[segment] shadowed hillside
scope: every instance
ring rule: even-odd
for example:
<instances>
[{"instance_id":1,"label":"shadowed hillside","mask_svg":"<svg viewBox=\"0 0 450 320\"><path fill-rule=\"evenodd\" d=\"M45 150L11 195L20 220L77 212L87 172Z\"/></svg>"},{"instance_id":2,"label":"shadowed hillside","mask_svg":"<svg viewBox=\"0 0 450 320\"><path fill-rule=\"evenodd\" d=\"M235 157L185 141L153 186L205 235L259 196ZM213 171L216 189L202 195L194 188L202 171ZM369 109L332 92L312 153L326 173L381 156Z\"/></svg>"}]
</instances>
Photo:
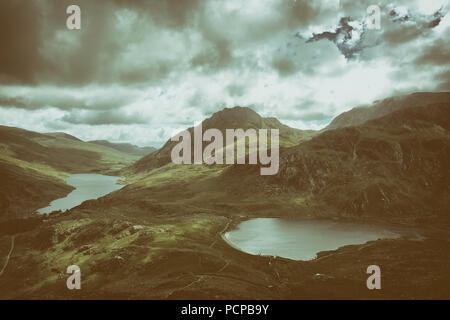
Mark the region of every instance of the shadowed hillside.
<instances>
[{"instance_id":1,"label":"shadowed hillside","mask_svg":"<svg viewBox=\"0 0 450 320\"><path fill-rule=\"evenodd\" d=\"M438 92L434 93L428 92L420 92L412 94L387 98L380 101L376 101L370 106L363 106L354 108L337 116L325 129L334 129L362 124L369 120L384 116L390 113L407 108L425 106L437 103L446 103L450 102L450 92Z\"/></svg>"},{"instance_id":2,"label":"shadowed hillside","mask_svg":"<svg viewBox=\"0 0 450 320\"><path fill-rule=\"evenodd\" d=\"M300 195L312 197L320 205L324 205L342 215L360 216L369 215L391 219L414 218L418 221L438 221L442 219L448 224L450 220L448 213L450 194L450 102L420 107L415 107L394 112L386 116L367 122L363 125L327 131L309 141L288 150L281 155L280 170L276 184L287 190L295 189Z\"/></svg>"}]
</instances>

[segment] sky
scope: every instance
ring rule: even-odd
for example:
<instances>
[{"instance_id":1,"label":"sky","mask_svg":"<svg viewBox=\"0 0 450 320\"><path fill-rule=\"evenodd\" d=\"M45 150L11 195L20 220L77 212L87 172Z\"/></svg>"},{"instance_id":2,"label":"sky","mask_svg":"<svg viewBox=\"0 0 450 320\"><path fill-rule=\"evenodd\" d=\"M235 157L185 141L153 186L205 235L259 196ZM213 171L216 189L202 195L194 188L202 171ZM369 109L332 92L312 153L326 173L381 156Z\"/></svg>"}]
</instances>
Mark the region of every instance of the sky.
<instances>
[{"instance_id":1,"label":"sky","mask_svg":"<svg viewBox=\"0 0 450 320\"><path fill-rule=\"evenodd\" d=\"M42 1L0 0L0 124L42 132L63 131L85 140L107 140L159 147L174 134L227 107L242 106L251 108L264 117L275 117L285 124L302 129L320 129L329 123L335 116L356 106L369 104L378 99L420 91L450 91L450 27L449 0L417 0L377 1L331 0L313 1L295 0L98 0L48 0ZM68 30L66 8L73 3L81 7L81 30ZM379 5L381 17L379 29L370 29L367 7Z\"/></svg>"}]
</instances>

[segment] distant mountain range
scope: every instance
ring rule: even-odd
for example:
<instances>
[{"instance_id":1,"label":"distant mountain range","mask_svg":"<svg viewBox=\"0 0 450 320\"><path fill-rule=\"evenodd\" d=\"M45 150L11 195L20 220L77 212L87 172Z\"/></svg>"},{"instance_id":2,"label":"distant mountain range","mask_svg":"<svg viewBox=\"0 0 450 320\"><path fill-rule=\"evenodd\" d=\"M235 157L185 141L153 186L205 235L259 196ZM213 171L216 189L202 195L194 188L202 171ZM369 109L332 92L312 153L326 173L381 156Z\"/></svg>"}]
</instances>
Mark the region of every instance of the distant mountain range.
<instances>
[{"instance_id":1,"label":"distant mountain range","mask_svg":"<svg viewBox=\"0 0 450 320\"><path fill-rule=\"evenodd\" d=\"M138 147L138 146L127 143L112 143L108 141L104 140L93 140L88 143L92 143L105 146L119 151L125 153L134 155L139 156L145 156L152 153L156 151L157 149L153 147Z\"/></svg>"}]
</instances>

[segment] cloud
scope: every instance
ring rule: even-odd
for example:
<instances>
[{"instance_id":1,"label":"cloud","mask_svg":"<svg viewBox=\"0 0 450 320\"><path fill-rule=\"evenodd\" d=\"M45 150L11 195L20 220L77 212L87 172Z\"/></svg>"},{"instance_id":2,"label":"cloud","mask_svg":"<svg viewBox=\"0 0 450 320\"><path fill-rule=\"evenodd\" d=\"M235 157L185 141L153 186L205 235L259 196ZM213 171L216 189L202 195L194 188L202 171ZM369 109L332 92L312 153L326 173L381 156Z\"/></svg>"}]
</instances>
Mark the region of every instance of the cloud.
<instances>
[{"instance_id":1,"label":"cloud","mask_svg":"<svg viewBox=\"0 0 450 320\"><path fill-rule=\"evenodd\" d=\"M360 23L356 22L350 17L344 17L340 19L339 24L334 31L326 31L321 33L315 34L306 41L309 42L317 41L322 39L326 39L334 43L340 51L347 59L351 59L355 58L357 53L363 50L365 46L363 44L366 32L367 32L367 27Z\"/></svg>"},{"instance_id":2,"label":"cloud","mask_svg":"<svg viewBox=\"0 0 450 320\"><path fill-rule=\"evenodd\" d=\"M60 120L73 124L101 125L112 125L110 124L119 125L117 124L123 125L144 124L148 122L142 115L138 114L130 114L123 110L119 110L101 111L74 111L70 113L63 116Z\"/></svg>"},{"instance_id":3,"label":"cloud","mask_svg":"<svg viewBox=\"0 0 450 320\"><path fill-rule=\"evenodd\" d=\"M448 42L444 39L437 39L429 46L425 48L423 54L415 59L415 63L421 65L423 64L428 65L450 65L450 48Z\"/></svg>"},{"instance_id":4,"label":"cloud","mask_svg":"<svg viewBox=\"0 0 450 320\"><path fill-rule=\"evenodd\" d=\"M2 0L0 4L0 34L2 41L0 56L0 122L43 131L54 131L56 127L88 140L103 139L136 143L163 142L173 131L179 131L223 108L238 105L251 107L264 116L273 116L302 129L319 128L333 116L352 107L395 94L416 91L448 90L449 53L445 41L449 37L450 17L446 0L423 1L419 0L378 1L382 13L381 30L368 30L365 21L367 8L374 1L328 0L317 1L295 0L226 0L129 0L94 1L88 0L51 0L32 3L24 0ZM81 6L82 29L77 31L66 30L67 6L75 3Z\"/></svg>"},{"instance_id":5,"label":"cloud","mask_svg":"<svg viewBox=\"0 0 450 320\"><path fill-rule=\"evenodd\" d=\"M313 121L318 121L327 120L331 120L332 116L333 115L323 113L321 112L314 112L310 113L306 113L302 115L301 115L296 119L294 120Z\"/></svg>"},{"instance_id":6,"label":"cloud","mask_svg":"<svg viewBox=\"0 0 450 320\"><path fill-rule=\"evenodd\" d=\"M40 55L38 50L40 43L40 31L41 21L38 6L35 2L20 0L14 1L6 0L0 2L0 36L2 49L0 51L0 82L9 82L30 83L34 81L34 75L37 69L42 69L44 62Z\"/></svg>"},{"instance_id":7,"label":"cloud","mask_svg":"<svg viewBox=\"0 0 450 320\"><path fill-rule=\"evenodd\" d=\"M438 90L445 91L450 91L450 70L448 70L436 75L435 78L438 82L439 84L437 88Z\"/></svg>"},{"instance_id":8,"label":"cloud","mask_svg":"<svg viewBox=\"0 0 450 320\"><path fill-rule=\"evenodd\" d=\"M133 103L139 96L138 91L127 88L115 87L94 87L72 88L44 87L0 86L0 106L10 107L34 110L35 109L48 108L52 107L63 110L79 109L106 110L114 109L123 107Z\"/></svg>"}]
</instances>

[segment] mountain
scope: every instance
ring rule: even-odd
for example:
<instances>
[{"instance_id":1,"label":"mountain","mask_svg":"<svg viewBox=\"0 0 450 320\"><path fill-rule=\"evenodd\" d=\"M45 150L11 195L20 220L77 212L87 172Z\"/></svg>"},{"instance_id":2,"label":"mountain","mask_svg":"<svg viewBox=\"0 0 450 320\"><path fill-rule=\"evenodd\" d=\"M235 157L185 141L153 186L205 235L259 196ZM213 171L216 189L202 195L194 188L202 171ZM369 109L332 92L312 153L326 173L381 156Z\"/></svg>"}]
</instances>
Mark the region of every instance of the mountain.
<instances>
[{"instance_id":1,"label":"mountain","mask_svg":"<svg viewBox=\"0 0 450 320\"><path fill-rule=\"evenodd\" d=\"M280 173L274 183L285 190L293 190L303 197L311 199L316 205L336 212L340 215L357 216L371 216L396 220L427 221L436 223L440 222L450 225L450 217L447 212L450 205L450 101L419 107L405 108L357 126L329 130L298 146L291 148L280 156Z\"/></svg>"},{"instance_id":2,"label":"mountain","mask_svg":"<svg viewBox=\"0 0 450 320\"><path fill-rule=\"evenodd\" d=\"M83 172L106 171L111 171L116 170L137 159L138 157L134 155L125 153L112 148L91 143L85 142L72 136L60 133L56 134L43 134L12 127L0 126L0 144L4 151L4 155L14 159L47 165L59 170L72 173Z\"/></svg>"},{"instance_id":3,"label":"mountain","mask_svg":"<svg viewBox=\"0 0 450 320\"><path fill-rule=\"evenodd\" d=\"M380 101L376 101L370 106L362 106L354 108L337 116L326 128L326 130L358 125L363 123L369 120L384 116L392 112L411 107L425 106L437 103L441 103L450 102L450 92L419 92L401 96L391 97Z\"/></svg>"},{"instance_id":4,"label":"mountain","mask_svg":"<svg viewBox=\"0 0 450 320\"><path fill-rule=\"evenodd\" d=\"M224 214L246 214L257 211L259 215L272 214L301 215L333 215L357 218L374 218L411 224L425 222L450 226L450 217L447 212L450 204L450 102L405 108L355 126L330 129L290 147L280 149L280 169L277 175L264 177L259 175L259 166L245 165L218 166L178 165L160 163L147 173L141 171L135 182L110 197L105 197L103 205L117 208L126 203L124 210L140 211L135 207L144 209L157 206L159 211L169 211L194 212L200 210L218 210ZM208 126L212 124L223 129L223 122L233 117L223 117L230 111L220 112L204 122ZM255 116L251 111L245 110L245 114L251 115L252 126L261 126L265 120ZM137 162L144 168L153 168L145 161L154 160L151 155ZM146 199L145 194L152 194L151 200Z\"/></svg>"},{"instance_id":5,"label":"mountain","mask_svg":"<svg viewBox=\"0 0 450 320\"><path fill-rule=\"evenodd\" d=\"M157 149L153 147L138 147L138 146L127 143L112 143L108 141L104 140L94 140L88 142L91 143L96 144L104 146L117 150L121 152L138 156L145 156L152 153L156 151Z\"/></svg>"},{"instance_id":6,"label":"mountain","mask_svg":"<svg viewBox=\"0 0 450 320\"><path fill-rule=\"evenodd\" d=\"M275 118L264 118L248 107L238 107L231 108L226 108L214 114L202 122L203 133L208 129L213 128L219 129L223 133L228 129L236 129L240 128L246 130L250 128L257 129L279 129L279 137L280 147L290 147L310 138L314 135L314 131L305 131L289 127L281 123ZM141 159L132 166L132 170L136 172L144 172L152 169L161 167L171 162L170 154L172 149L178 142L174 142L169 139L161 149ZM187 129L191 134L193 138L193 127ZM203 148L208 144L203 143ZM193 141L190 143L193 145Z\"/></svg>"}]
</instances>

